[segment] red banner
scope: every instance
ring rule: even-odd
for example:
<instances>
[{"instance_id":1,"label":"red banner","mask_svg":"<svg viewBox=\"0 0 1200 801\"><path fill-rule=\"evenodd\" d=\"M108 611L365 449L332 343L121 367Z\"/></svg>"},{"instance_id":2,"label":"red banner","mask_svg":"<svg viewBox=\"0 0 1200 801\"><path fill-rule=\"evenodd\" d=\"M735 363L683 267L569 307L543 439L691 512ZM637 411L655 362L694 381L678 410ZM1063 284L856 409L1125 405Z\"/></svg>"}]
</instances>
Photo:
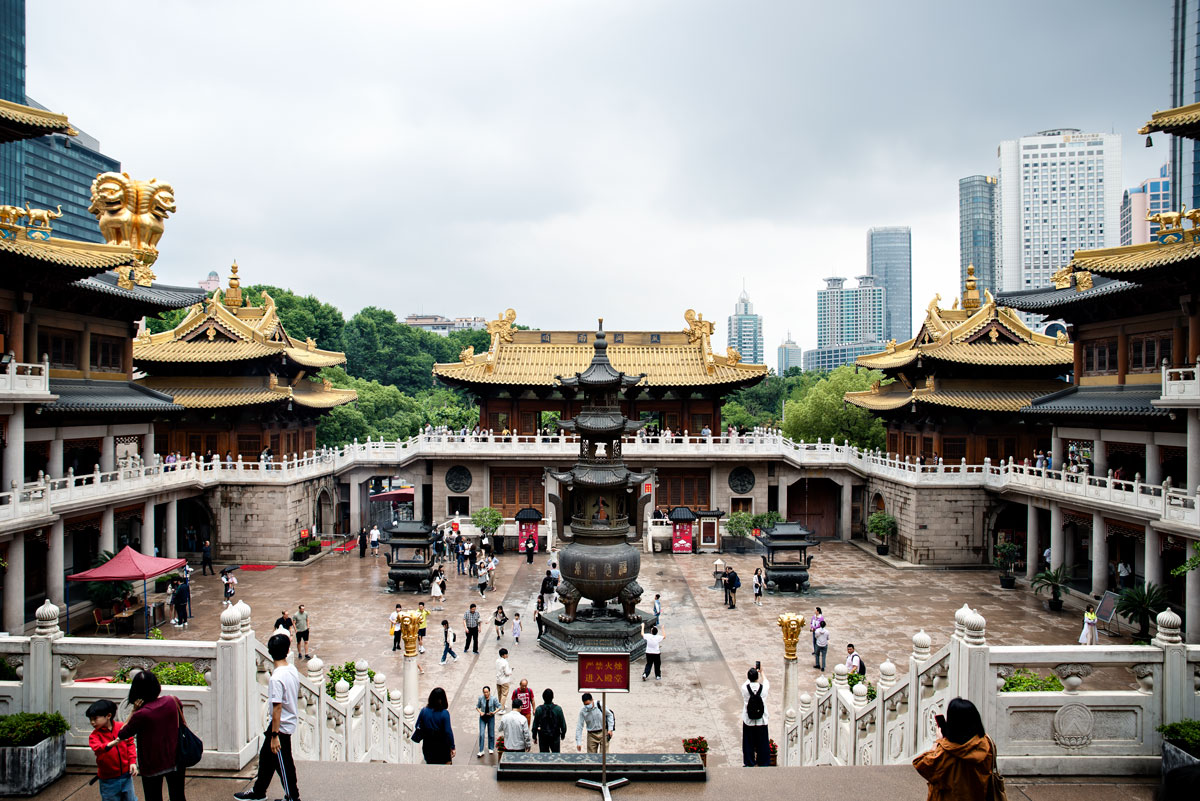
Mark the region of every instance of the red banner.
<instances>
[{"instance_id":1,"label":"red banner","mask_svg":"<svg viewBox=\"0 0 1200 801\"><path fill-rule=\"evenodd\" d=\"M519 553L525 554L528 540L534 542L534 550L538 551L538 523L530 521L528 522L521 522L519 525L519 538L518 547Z\"/></svg>"},{"instance_id":2,"label":"red banner","mask_svg":"<svg viewBox=\"0 0 1200 801\"><path fill-rule=\"evenodd\" d=\"M630 692L630 657L628 653L580 653L578 659L578 684L580 692Z\"/></svg>"}]
</instances>

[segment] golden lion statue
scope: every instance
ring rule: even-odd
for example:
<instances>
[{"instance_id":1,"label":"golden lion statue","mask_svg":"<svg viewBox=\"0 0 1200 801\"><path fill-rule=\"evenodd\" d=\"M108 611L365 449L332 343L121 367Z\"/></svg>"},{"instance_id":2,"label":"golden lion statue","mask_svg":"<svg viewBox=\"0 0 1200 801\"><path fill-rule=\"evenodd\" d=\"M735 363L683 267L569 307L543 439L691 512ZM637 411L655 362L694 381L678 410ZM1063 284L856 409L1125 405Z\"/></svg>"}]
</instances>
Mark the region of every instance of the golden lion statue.
<instances>
[{"instance_id":1,"label":"golden lion statue","mask_svg":"<svg viewBox=\"0 0 1200 801\"><path fill-rule=\"evenodd\" d=\"M157 253L157 245L164 231L164 222L170 214L177 210L172 185L155 180L143 181L131 179L127 173L108 172L97 175L91 187L92 200L87 210L97 218L101 232L107 243Z\"/></svg>"}]
</instances>

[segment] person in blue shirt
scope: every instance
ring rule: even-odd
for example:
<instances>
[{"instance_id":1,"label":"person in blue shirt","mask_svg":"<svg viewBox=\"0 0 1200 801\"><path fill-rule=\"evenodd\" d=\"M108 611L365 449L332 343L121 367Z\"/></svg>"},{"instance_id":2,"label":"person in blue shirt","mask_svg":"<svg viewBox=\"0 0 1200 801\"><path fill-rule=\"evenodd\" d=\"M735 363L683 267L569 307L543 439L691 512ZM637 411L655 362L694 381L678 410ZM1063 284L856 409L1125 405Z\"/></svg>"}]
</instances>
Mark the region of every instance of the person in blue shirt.
<instances>
[{"instance_id":1,"label":"person in blue shirt","mask_svg":"<svg viewBox=\"0 0 1200 801\"><path fill-rule=\"evenodd\" d=\"M495 743L495 714L501 708L498 700L492 696L490 686L485 685L482 689L482 693L477 699L476 708L479 714L479 740L477 758L482 757L485 745L485 731L487 740L486 744L488 753L494 753Z\"/></svg>"},{"instance_id":2,"label":"person in blue shirt","mask_svg":"<svg viewBox=\"0 0 1200 801\"><path fill-rule=\"evenodd\" d=\"M436 686L430 693L426 706L421 709L416 722L412 736L412 741L421 743L422 751L426 764L450 764L455 754L455 745L448 705L448 700L445 690Z\"/></svg>"}]
</instances>

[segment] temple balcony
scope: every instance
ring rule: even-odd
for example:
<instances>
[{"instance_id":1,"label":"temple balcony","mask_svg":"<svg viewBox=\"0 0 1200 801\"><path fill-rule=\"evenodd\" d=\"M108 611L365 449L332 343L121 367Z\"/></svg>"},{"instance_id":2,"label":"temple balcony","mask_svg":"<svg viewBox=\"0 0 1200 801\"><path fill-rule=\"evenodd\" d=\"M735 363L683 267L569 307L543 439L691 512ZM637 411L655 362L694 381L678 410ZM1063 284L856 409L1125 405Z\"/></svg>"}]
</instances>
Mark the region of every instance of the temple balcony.
<instances>
[{"instance_id":1,"label":"temple balcony","mask_svg":"<svg viewBox=\"0 0 1200 801\"><path fill-rule=\"evenodd\" d=\"M1177 368L1162 367L1162 395L1160 400L1152 402L1156 406L1179 408L1191 408L1200 407L1200 364L1193 366Z\"/></svg>"},{"instance_id":2,"label":"temple balcony","mask_svg":"<svg viewBox=\"0 0 1200 801\"><path fill-rule=\"evenodd\" d=\"M0 401L15 402L40 402L53 400L55 396L50 391L50 372L48 363L29 363L17 362L6 355L0 358Z\"/></svg>"}]
</instances>

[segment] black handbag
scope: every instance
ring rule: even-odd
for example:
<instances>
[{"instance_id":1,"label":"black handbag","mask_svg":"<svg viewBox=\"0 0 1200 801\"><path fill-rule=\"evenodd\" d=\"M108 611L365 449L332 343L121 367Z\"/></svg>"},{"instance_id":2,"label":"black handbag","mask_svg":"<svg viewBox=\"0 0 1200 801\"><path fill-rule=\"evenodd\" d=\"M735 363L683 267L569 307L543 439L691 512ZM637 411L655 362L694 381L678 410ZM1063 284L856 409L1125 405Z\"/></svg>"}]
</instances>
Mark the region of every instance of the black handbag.
<instances>
[{"instance_id":1,"label":"black handbag","mask_svg":"<svg viewBox=\"0 0 1200 801\"><path fill-rule=\"evenodd\" d=\"M177 767L182 768L191 767L199 763L203 755L204 747L202 740L191 731L183 721L181 702L176 697L178 729Z\"/></svg>"}]
</instances>

